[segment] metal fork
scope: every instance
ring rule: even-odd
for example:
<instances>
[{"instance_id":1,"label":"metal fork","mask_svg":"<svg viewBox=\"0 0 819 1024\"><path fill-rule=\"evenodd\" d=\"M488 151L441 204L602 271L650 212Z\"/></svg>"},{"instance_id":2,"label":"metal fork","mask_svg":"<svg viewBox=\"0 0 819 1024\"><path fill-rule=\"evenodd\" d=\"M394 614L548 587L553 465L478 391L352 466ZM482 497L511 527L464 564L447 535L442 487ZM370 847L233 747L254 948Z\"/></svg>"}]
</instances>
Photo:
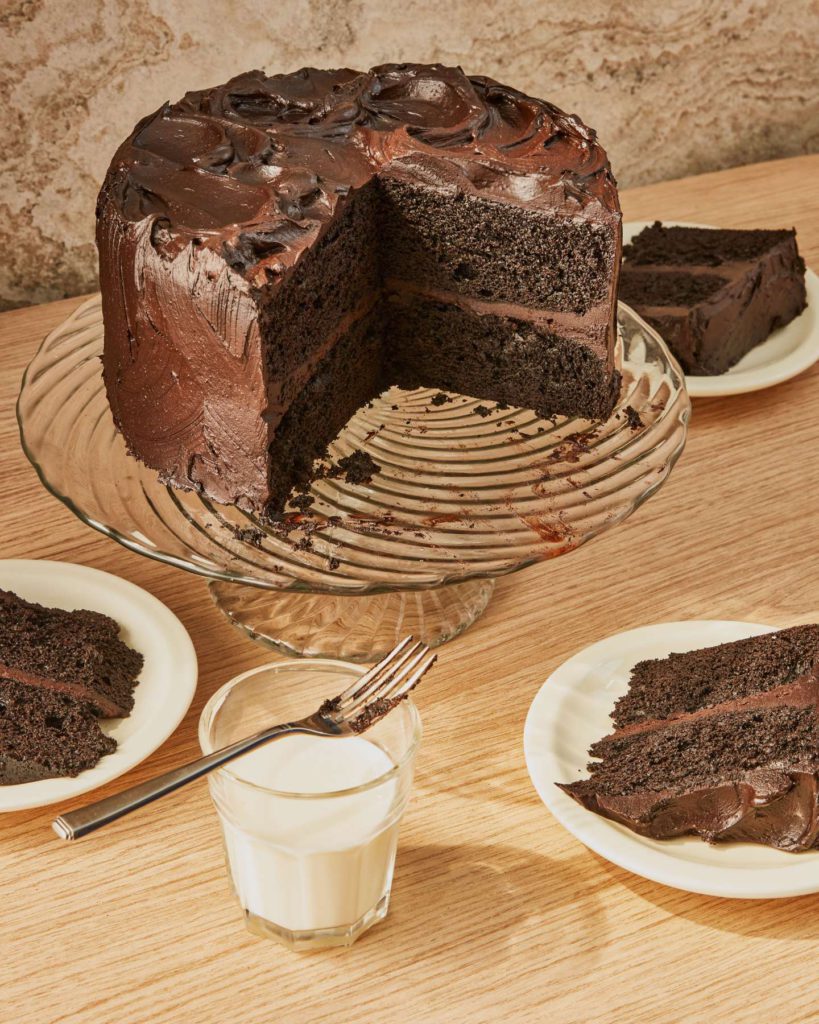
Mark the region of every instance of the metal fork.
<instances>
[{"instance_id":1,"label":"metal fork","mask_svg":"<svg viewBox=\"0 0 819 1024\"><path fill-rule=\"evenodd\" d=\"M430 654L429 647L410 636L404 639L383 659L338 696L325 702L311 715L303 719L270 727L157 777L63 815L53 821L52 828L61 839L73 840L92 832L173 791L252 750L284 735L295 733L334 737L352 736L363 732L382 718L407 696L434 663L437 655Z\"/></svg>"}]
</instances>

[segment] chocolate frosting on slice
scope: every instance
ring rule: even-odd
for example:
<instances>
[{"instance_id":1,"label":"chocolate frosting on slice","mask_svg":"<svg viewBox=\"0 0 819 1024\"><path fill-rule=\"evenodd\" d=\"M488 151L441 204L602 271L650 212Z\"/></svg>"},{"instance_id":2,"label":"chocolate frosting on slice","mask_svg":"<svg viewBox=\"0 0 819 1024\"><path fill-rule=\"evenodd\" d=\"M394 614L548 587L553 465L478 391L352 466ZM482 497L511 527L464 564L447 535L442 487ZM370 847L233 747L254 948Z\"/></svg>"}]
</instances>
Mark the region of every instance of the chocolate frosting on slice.
<instances>
[{"instance_id":1,"label":"chocolate frosting on slice","mask_svg":"<svg viewBox=\"0 0 819 1024\"><path fill-rule=\"evenodd\" d=\"M813 848L819 835L819 786L815 771L790 771L766 769L749 773L743 780L678 794L667 790L617 796L590 793L584 798L567 786L560 787L589 809L626 826L639 834L655 839L667 839L694 833L709 842L742 841L755 842L792 852L798 852Z\"/></svg>"}]
</instances>

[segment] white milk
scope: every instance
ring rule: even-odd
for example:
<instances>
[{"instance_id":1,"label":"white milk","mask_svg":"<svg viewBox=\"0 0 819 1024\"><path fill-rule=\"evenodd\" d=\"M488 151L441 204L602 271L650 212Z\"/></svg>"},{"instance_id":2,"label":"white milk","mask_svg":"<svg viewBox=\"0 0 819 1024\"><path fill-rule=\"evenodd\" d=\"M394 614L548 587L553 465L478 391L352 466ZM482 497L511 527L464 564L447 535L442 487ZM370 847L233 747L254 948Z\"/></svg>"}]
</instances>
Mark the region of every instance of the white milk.
<instances>
[{"instance_id":1,"label":"white milk","mask_svg":"<svg viewBox=\"0 0 819 1024\"><path fill-rule=\"evenodd\" d=\"M211 777L213 795L219 810L233 883L241 905L255 915L281 927L295 931L340 927L352 924L373 908L390 889L400 816L395 779L358 794L304 799L282 797L233 782L220 773ZM275 741L233 762L230 773L263 788L290 793L323 793L355 787L381 776L394 765L387 753L363 738L325 739L307 736L294 736Z\"/></svg>"}]
</instances>

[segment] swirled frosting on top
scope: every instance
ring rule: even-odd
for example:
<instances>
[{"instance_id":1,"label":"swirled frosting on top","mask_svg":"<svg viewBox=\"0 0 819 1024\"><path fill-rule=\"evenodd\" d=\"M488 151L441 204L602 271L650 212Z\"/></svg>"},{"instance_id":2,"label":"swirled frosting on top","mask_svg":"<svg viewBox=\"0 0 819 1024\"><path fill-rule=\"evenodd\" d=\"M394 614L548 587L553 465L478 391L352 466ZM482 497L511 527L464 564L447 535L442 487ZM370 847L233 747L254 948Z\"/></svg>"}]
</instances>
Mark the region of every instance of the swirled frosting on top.
<instances>
[{"instance_id":1,"label":"swirled frosting on top","mask_svg":"<svg viewBox=\"0 0 819 1024\"><path fill-rule=\"evenodd\" d=\"M457 189L503 202L581 215L591 203L601 207L601 219L618 210L616 186L605 154L593 132L574 116L490 79L439 65L387 64L368 71L303 69L291 74L267 76L259 70L245 73L218 87L189 94L144 119L116 153L105 188L127 222L151 221L151 243L164 258L172 259L190 244L215 250L252 285L259 286L283 273L329 224L342 197L380 173L406 174L440 189Z\"/></svg>"}]
</instances>

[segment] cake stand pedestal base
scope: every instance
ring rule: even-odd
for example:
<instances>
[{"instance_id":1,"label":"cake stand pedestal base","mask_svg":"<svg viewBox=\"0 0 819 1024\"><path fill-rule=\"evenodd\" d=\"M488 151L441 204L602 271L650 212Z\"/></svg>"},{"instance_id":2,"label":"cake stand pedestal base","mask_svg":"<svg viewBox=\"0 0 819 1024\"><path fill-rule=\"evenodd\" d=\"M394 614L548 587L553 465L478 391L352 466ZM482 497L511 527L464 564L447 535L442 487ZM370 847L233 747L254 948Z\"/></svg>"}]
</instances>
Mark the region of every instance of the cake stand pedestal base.
<instances>
[{"instance_id":1,"label":"cake stand pedestal base","mask_svg":"<svg viewBox=\"0 0 819 1024\"><path fill-rule=\"evenodd\" d=\"M486 607L495 585L492 579L481 579L416 591L399 591L363 596L344 596L276 591L213 580L208 585L215 603L233 624L254 640L290 656L325 657L355 662L372 662L380 659L403 637L410 634L434 648L460 634L480 616Z\"/></svg>"}]
</instances>

